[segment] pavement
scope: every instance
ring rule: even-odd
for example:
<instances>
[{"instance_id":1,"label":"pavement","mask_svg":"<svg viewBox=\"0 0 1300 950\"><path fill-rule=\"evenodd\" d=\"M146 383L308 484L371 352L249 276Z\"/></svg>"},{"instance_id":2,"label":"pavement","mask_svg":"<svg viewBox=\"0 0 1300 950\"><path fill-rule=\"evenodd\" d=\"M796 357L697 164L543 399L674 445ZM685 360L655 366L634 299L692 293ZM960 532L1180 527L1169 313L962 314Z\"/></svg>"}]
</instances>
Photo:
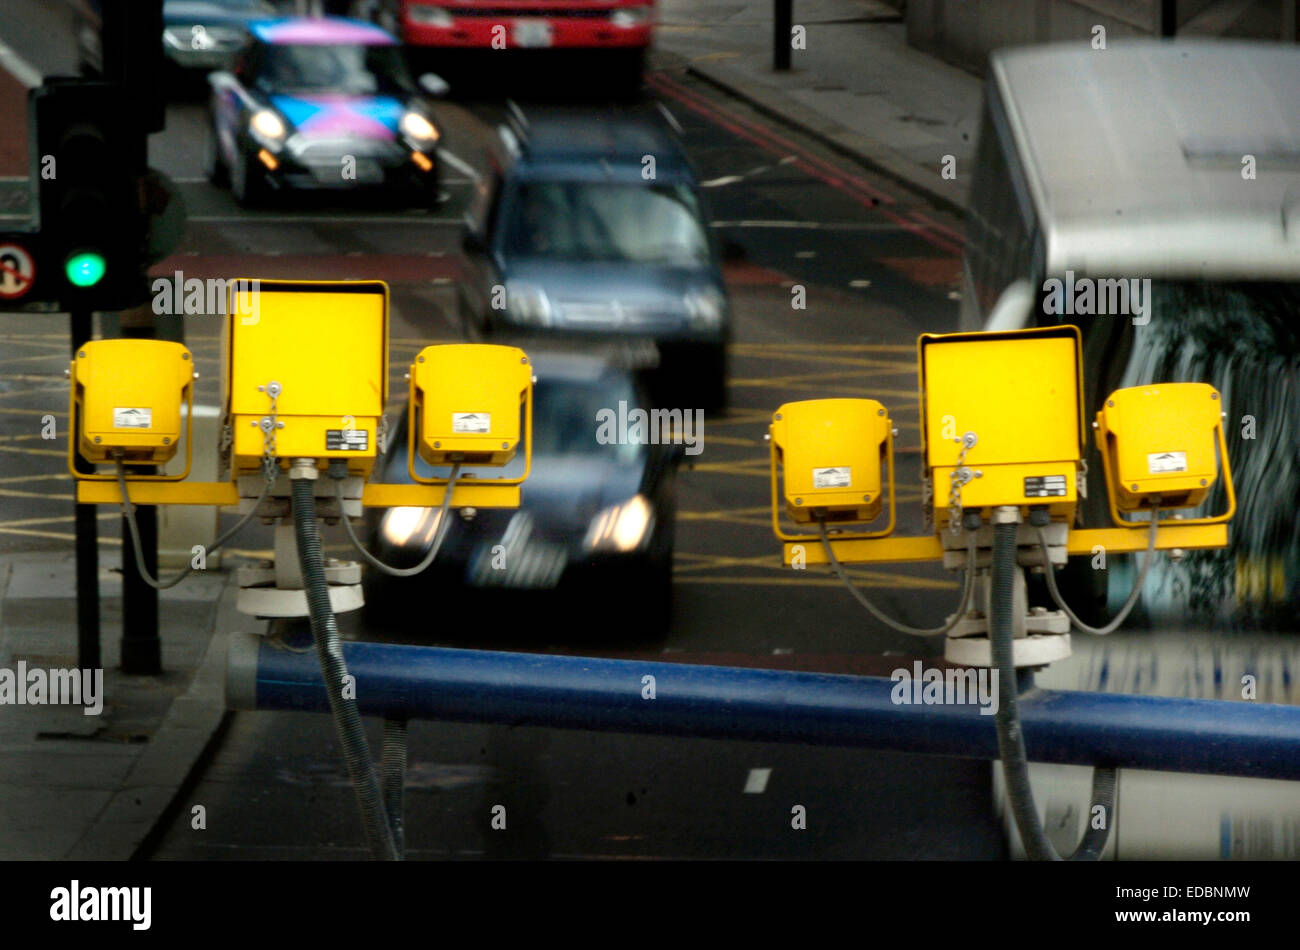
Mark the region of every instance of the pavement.
<instances>
[{"instance_id":1,"label":"pavement","mask_svg":"<svg viewBox=\"0 0 1300 950\"><path fill-rule=\"evenodd\" d=\"M981 79L908 46L901 14L878 0L795 0L793 24L805 27L804 48L792 48L792 67L787 73L772 70L772 0L660 0L656 58L661 68L679 67L741 99L759 111L799 129L830 148L961 213L966 207L982 98ZM955 158L955 177L944 177L945 155Z\"/></svg>"},{"instance_id":2,"label":"pavement","mask_svg":"<svg viewBox=\"0 0 1300 950\"><path fill-rule=\"evenodd\" d=\"M159 676L131 676L120 672L121 576L117 553L101 549L100 566L103 705L99 715L87 715L82 705L0 705L0 860L127 860L138 855L224 720L224 648L210 649L215 631L236 630L242 621L234 609L234 572L197 574L160 596L160 637L164 673ZM10 555L0 559L0 671L65 669L78 668L74 558L69 554Z\"/></svg>"}]
</instances>

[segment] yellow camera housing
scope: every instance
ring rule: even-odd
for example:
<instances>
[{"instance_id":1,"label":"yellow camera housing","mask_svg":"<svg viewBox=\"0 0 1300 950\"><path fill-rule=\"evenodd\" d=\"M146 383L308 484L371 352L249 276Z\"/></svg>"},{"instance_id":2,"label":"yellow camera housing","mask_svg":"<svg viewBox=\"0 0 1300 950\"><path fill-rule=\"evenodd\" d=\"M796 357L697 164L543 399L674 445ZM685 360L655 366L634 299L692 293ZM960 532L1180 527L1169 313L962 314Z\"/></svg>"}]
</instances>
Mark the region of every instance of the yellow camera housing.
<instances>
[{"instance_id":1,"label":"yellow camera housing","mask_svg":"<svg viewBox=\"0 0 1300 950\"><path fill-rule=\"evenodd\" d=\"M418 354L410 372L410 405L408 429L422 459L430 465L460 464L493 467L503 466L513 459L521 444L525 447L525 476L505 483L524 481L531 457L532 365L524 351L516 347L486 344L444 344L427 346ZM413 479L427 483L431 480L415 476L413 454L407 453Z\"/></svg>"},{"instance_id":2,"label":"yellow camera housing","mask_svg":"<svg viewBox=\"0 0 1300 950\"><path fill-rule=\"evenodd\" d=\"M1111 393L1096 419L1096 438L1104 461L1113 518L1123 524L1121 513L1151 508L1157 495L1161 509L1188 508L1203 503L1217 479L1221 458L1230 507L1228 513L1212 519L1180 522L1184 524L1227 521L1236 509L1222 424L1222 399L1213 386L1203 383L1163 383L1121 389Z\"/></svg>"},{"instance_id":3,"label":"yellow camera housing","mask_svg":"<svg viewBox=\"0 0 1300 950\"><path fill-rule=\"evenodd\" d=\"M192 423L194 363L188 348L179 343L149 339L113 339L90 341L79 348L70 366L70 417L77 420L76 450L88 461L99 464L113 462L115 453L120 451L125 465L163 465L175 456L181 436L181 405L188 402L185 472L171 476L139 476L154 479L181 480L188 474ZM76 478L116 479L116 473L101 476L76 472L73 441L69 439L69 469Z\"/></svg>"},{"instance_id":4,"label":"yellow camera housing","mask_svg":"<svg viewBox=\"0 0 1300 950\"><path fill-rule=\"evenodd\" d=\"M780 526L781 497L784 501L784 511L798 525L822 520L844 524L869 524L881 515L885 493L881 473L883 460L889 478L890 520L886 530L854 537L881 537L891 532L894 525L892 423L884 406L874 399L834 398L785 403L774 414L769 428L773 525L777 537L786 540L815 540L818 536L788 536ZM783 485L778 487L777 465L783 470Z\"/></svg>"},{"instance_id":5,"label":"yellow camera housing","mask_svg":"<svg viewBox=\"0 0 1300 950\"><path fill-rule=\"evenodd\" d=\"M274 439L274 454L278 459L314 458L323 469L330 459L347 458L349 475L369 476L376 456L379 426L388 394L388 288L382 281L308 281L252 280L231 282L223 344L226 411L233 438L231 465L233 476L249 474L259 469L268 435ZM237 305L236 284L252 287L252 307ZM273 394L275 429L265 433L262 422L272 416Z\"/></svg>"},{"instance_id":6,"label":"yellow camera housing","mask_svg":"<svg viewBox=\"0 0 1300 950\"><path fill-rule=\"evenodd\" d=\"M935 525L948 517L951 476L960 461L972 475L959 489L962 509L982 509L985 516L993 507L1047 505L1053 520L1072 521L1078 500L1077 475L1082 457L1083 433L1080 336L1077 327L1063 326L1000 332L924 334L918 340L924 465L932 480ZM963 439L968 432L975 434L976 442L962 457Z\"/></svg>"}]
</instances>

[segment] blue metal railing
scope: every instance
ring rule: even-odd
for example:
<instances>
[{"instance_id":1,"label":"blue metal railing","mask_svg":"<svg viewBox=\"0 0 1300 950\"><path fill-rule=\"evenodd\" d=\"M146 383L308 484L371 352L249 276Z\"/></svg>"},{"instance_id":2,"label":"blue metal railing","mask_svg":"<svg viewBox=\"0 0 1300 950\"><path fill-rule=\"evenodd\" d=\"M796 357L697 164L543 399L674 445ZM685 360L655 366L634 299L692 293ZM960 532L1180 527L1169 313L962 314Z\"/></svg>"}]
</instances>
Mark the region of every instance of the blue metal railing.
<instances>
[{"instance_id":1,"label":"blue metal railing","mask_svg":"<svg viewBox=\"0 0 1300 950\"><path fill-rule=\"evenodd\" d=\"M994 718L972 704L915 705L894 703L895 681L885 678L578 657L349 642L342 647L361 711L366 715L886 749L914 753L997 759ZM1300 780L1300 707L1258 703L1029 689L1019 703L1028 755L1035 761ZM316 656L251 634L234 634L230 642L227 701L235 709L330 711Z\"/></svg>"}]
</instances>

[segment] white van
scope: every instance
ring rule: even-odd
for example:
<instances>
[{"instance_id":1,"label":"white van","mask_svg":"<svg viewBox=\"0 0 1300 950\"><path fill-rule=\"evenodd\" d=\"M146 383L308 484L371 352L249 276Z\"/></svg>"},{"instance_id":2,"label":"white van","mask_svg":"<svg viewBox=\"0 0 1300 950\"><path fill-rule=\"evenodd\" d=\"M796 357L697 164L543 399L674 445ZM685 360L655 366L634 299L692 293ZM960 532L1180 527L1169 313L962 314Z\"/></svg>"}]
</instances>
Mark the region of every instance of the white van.
<instances>
[{"instance_id":1,"label":"white van","mask_svg":"<svg viewBox=\"0 0 1300 950\"><path fill-rule=\"evenodd\" d=\"M1268 43L1152 40L1116 43L1100 51L1085 42L1009 49L992 54L974 178L964 267L963 330L1075 323L1083 331L1087 419L1112 389L1157 380L1212 382L1225 396L1226 431L1239 504L1228 551L1195 553L1148 584L1144 604L1251 620L1292 629L1300 611L1300 204L1300 47ZM1132 581L1075 561L1066 572L1069 599L1094 618L1106 617ZM1083 517L1090 527L1109 523L1096 446L1088 454L1091 486ZM1203 511L1222 511L1225 501L1217 491Z\"/></svg>"}]
</instances>

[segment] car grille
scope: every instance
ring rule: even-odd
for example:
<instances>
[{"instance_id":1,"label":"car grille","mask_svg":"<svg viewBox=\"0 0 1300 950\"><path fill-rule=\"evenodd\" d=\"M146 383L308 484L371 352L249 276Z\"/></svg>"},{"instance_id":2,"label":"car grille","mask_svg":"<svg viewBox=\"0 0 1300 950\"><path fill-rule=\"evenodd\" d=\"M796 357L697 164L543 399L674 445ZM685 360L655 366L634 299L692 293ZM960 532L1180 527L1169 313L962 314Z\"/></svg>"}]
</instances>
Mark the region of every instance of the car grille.
<instances>
[{"instance_id":1,"label":"car grille","mask_svg":"<svg viewBox=\"0 0 1300 950\"><path fill-rule=\"evenodd\" d=\"M677 315L642 307L632 306L613 301L568 301L562 300L557 302L557 309L564 322L573 325L649 327L673 325L682 321Z\"/></svg>"}]
</instances>

